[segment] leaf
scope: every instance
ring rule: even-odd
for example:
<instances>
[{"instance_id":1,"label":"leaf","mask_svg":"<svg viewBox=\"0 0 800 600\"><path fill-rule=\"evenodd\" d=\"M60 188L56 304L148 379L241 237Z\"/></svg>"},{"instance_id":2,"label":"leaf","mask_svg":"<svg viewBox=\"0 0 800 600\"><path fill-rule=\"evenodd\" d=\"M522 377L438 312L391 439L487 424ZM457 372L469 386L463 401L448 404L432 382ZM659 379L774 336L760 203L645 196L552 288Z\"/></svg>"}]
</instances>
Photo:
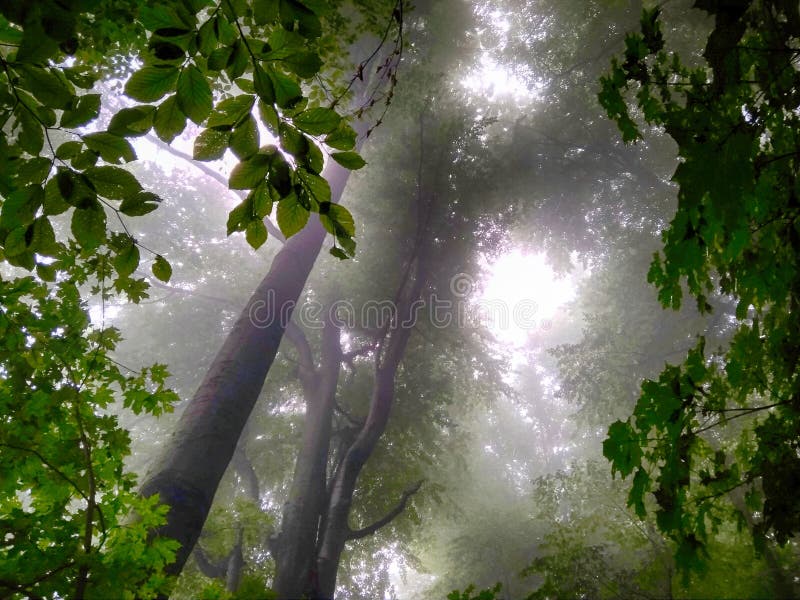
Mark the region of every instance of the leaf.
<instances>
[{"instance_id":1,"label":"leaf","mask_svg":"<svg viewBox=\"0 0 800 600\"><path fill-rule=\"evenodd\" d=\"M334 110L328 108L319 107L309 109L299 114L293 120L293 124L299 129L312 135L320 135L333 132L338 126L341 118Z\"/></svg>"},{"instance_id":2,"label":"leaf","mask_svg":"<svg viewBox=\"0 0 800 600\"><path fill-rule=\"evenodd\" d=\"M327 202L320 205L320 220L327 231L337 237L353 237L355 234L355 225L354 220L350 212L343 206Z\"/></svg>"},{"instance_id":3,"label":"leaf","mask_svg":"<svg viewBox=\"0 0 800 600\"><path fill-rule=\"evenodd\" d=\"M310 51L299 51L291 54L283 61L289 69L301 78L308 79L312 77L318 73L322 66L323 62L317 53Z\"/></svg>"},{"instance_id":4,"label":"leaf","mask_svg":"<svg viewBox=\"0 0 800 600\"><path fill-rule=\"evenodd\" d=\"M356 137L356 133L343 118L339 123L337 129L327 135L323 142L332 148L345 151L353 149L355 147Z\"/></svg>"},{"instance_id":5,"label":"leaf","mask_svg":"<svg viewBox=\"0 0 800 600\"><path fill-rule=\"evenodd\" d=\"M294 157L302 157L307 153L309 144L307 139L297 129L282 121L279 126L279 137L282 148Z\"/></svg>"},{"instance_id":6,"label":"leaf","mask_svg":"<svg viewBox=\"0 0 800 600\"><path fill-rule=\"evenodd\" d=\"M283 199L278 203L277 216L277 222L282 233L288 238L303 229L309 218L309 211L300 204L294 194Z\"/></svg>"},{"instance_id":7,"label":"leaf","mask_svg":"<svg viewBox=\"0 0 800 600\"><path fill-rule=\"evenodd\" d=\"M367 164L362 157L356 152L336 152L331 154L331 157L338 163L344 167L351 170L356 170L361 168Z\"/></svg>"},{"instance_id":8,"label":"leaf","mask_svg":"<svg viewBox=\"0 0 800 600\"><path fill-rule=\"evenodd\" d=\"M177 84L177 94L178 104L184 114L197 124L201 124L211 112L213 105L211 89L206 78L195 65L190 65L181 71Z\"/></svg>"},{"instance_id":9,"label":"leaf","mask_svg":"<svg viewBox=\"0 0 800 600\"><path fill-rule=\"evenodd\" d=\"M272 105L260 100L258 106L259 110L259 114L263 123L264 123L269 131L274 135L278 135L280 120L276 111Z\"/></svg>"},{"instance_id":10,"label":"leaf","mask_svg":"<svg viewBox=\"0 0 800 600\"><path fill-rule=\"evenodd\" d=\"M162 29L186 29L188 25L178 14L175 10L168 5L160 4L156 4L152 6L143 6L139 12L139 20L148 31L154 31Z\"/></svg>"},{"instance_id":11,"label":"leaf","mask_svg":"<svg viewBox=\"0 0 800 600\"><path fill-rule=\"evenodd\" d=\"M100 155L106 162L113 163L127 162L136 160L136 155L133 148L127 140L121 137L105 132L97 132L81 136L87 147Z\"/></svg>"},{"instance_id":12,"label":"leaf","mask_svg":"<svg viewBox=\"0 0 800 600\"><path fill-rule=\"evenodd\" d=\"M252 211L255 216L259 218L263 218L269 215L272 211L273 201L269 193L269 187L266 182L262 182L251 191L247 199L252 204Z\"/></svg>"},{"instance_id":13,"label":"leaf","mask_svg":"<svg viewBox=\"0 0 800 600\"><path fill-rule=\"evenodd\" d=\"M43 213L46 215L57 215L62 213L69 209L71 205L65 201L59 189L58 183L56 178L51 178L47 183L45 187L45 195L43 205Z\"/></svg>"},{"instance_id":14,"label":"leaf","mask_svg":"<svg viewBox=\"0 0 800 600\"><path fill-rule=\"evenodd\" d=\"M228 216L226 226L227 236L237 231L244 231L249 223L253 218L252 204L250 196L249 196L235 207L231 211Z\"/></svg>"},{"instance_id":15,"label":"leaf","mask_svg":"<svg viewBox=\"0 0 800 600\"><path fill-rule=\"evenodd\" d=\"M265 104L272 105L276 101L275 90L271 80L267 74L261 66L257 65L254 67L253 80L254 90Z\"/></svg>"},{"instance_id":16,"label":"leaf","mask_svg":"<svg viewBox=\"0 0 800 600\"><path fill-rule=\"evenodd\" d=\"M142 191L135 195L125 198L120 205L119 211L128 216L141 216L149 213L157 209L158 205L162 200L159 196L151 192Z\"/></svg>"},{"instance_id":17,"label":"leaf","mask_svg":"<svg viewBox=\"0 0 800 600\"><path fill-rule=\"evenodd\" d=\"M74 90L65 78L60 77L51 69L47 69L29 64L22 64L17 67L27 89L41 102L45 105L55 109L65 109L69 107L74 95Z\"/></svg>"},{"instance_id":18,"label":"leaf","mask_svg":"<svg viewBox=\"0 0 800 600\"><path fill-rule=\"evenodd\" d=\"M131 242L128 246L118 252L113 261L114 268L121 277L126 277L131 275L138 267L140 260L140 253L136 244Z\"/></svg>"},{"instance_id":19,"label":"leaf","mask_svg":"<svg viewBox=\"0 0 800 600\"><path fill-rule=\"evenodd\" d=\"M301 89L298 83L293 79L272 69L268 69L267 72L269 78L272 83L275 94L275 102L282 108L288 108L294 105L303 97Z\"/></svg>"},{"instance_id":20,"label":"leaf","mask_svg":"<svg viewBox=\"0 0 800 600\"><path fill-rule=\"evenodd\" d=\"M231 149L238 158L244 159L256 153L259 148L259 134L256 121L252 115L249 115L240 125L236 127L230 137L230 145Z\"/></svg>"},{"instance_id":21,"label":"leaf","mask_svg":"<svg viewBox=\"0 0 800 600\"><path fill-rule=\"evenodd\" d=\"M63 160L69 159L77 155L83 147L83 143L76 141L70 141L62 144L56 149L56 157Z\"/></svg>"},{"instance_id":22,"label":"leaf","mask_svg":"<svg viewBox=\"0 0 800 600\"><path fill-rule=\"evenodd\" d=\"M224 100L218 104L209 118L207 125L208 128L223 127L232 128L245 118L250 112L255 101L255 96L251 95L241 95Z\"/></svg>"},{"instance_id":23,"label":"leaf","mask_svg":"<svg viewBox=\"0 0 800 600\"><path fill-rule=\"evenodd\" d=\"M170 280L172 273L172 268L169 262L160 255L157 255L152 266L152 272L155 277L163 282L167 282Z\"/></svg>"},{"instance_id":24,"label":"leaf","mask_svg":"<svg viewBox=\"0 0 800 600\"><path fill-rule=\"evenodd\" d=\"M254 219L247 224L246 231L246 241L255 249L257 249L266 242L268 234L263 220L259 219Z\"/></svg>"},{"instance_id":25,"label":"leaf","mask_svg":"<svg viewBox=\"0 0 800 600\"><path fill-rule=\"evenodd\" d=\"M298 168L296 172L304 188L317 203L321 204L326 202L330 202L331 198L331 190L329 184L325 179L318 175L301 168Z\"/></svg>"},{"instance_id":26,"label":"leaf","mask_svg":"<svg viewBox=\"0 0 800 600\"><path fill-rule=\"evenodd\" d=\"M230 131L213 129L204 129L195 140L193 150L193 158L196 160L206 161L215 160L222 158L228 146L231 135Z\"/></svg>"},{"instance_id":27,"label":"leaf","mask_svg":"<svg viewBox=\"0 0 800 600\"><path fill-rule=\"evenodd\" d=\"M237 164L232 171L229 180L229 189L251 189L255 187L265 180L272 160L271 156L259 153L254 155L250 158Z\"/></svg>"},{"instance_id":28,"label":"leaf","mask_svg":"<svg viewBox=\"0 0 800 600\"><path fill-rule=\"evenodd\" d=\"M96 248L105 241L106 235L106 215L101 204L96 200L87 203L88 205L74 209L71 221L71 230L73 235L80 245L87 249L92 249Z\"/></svg>"},{"instance_id":29,"label":"leaf","mask_svg":"<svg viewBox=\"0 0 800 600\"><path fill-rule=\"evenodd\" d=\"M44 143L44 131L42 126L28 110L20 104L15 110L14 114L21 128L17 141L20 147L32 155L38 155L42 150Z\"/></svg>"},{"instance_id":30,"label":"leaf","mask_svg":"<svg viewBox=\"0 0 800 600\"><path fill-rule=\"evenodd\" d=\"M64 111L61 117L60 124L61 127L74 128L85 124L97 118L99 114L101 102L100 94L87 94L80 97L77 102L75 109Z\"/></svg>"},{"instance_id":31,"label":"leaf","mask_svg":"<svg viewBox=\"0 0 800 600\"><path fill-rule=\"evenodd\" d=\"M608 436L603 442L603 454L612 464L612 472L619 472L623 478L628 476L631 472L641 464L642 452L637 435L629 423L618 420L609 427Z\"/></svg>"},{"instance_id":32,"label":"leaf","mask_svg":"<svg viewBox=\"0 0 800 600\"><path fill-rule=\"evenodd\" d=\"M331 255L341 260L347 260L349 257L341 248L337 247L333 247L328 251Z\"/></svg>"},{"instance_id":33,"label":"leaf","mask_svg":"<svg viewBox=\"0 0 800 600\"><path fill-rule=\"evenodd\" d=\"M21 226L12 230L6 237L3 245L3 249L6 257L13 257L18 256L28 251L29 247L27 240L29 226Z\"/></svg>"},{"instance_id":34,"label":"leaf","mask_svg":"<svg viewBox=\"0 0 800 600\"><path fill-rule=\"evenodd\" d=\"M179 106L175 95L168 98L158 106L155 114L154 123L154 128L159 138L167 143L171 143L177 135L183 132L186 126L186 116L181 110Z\"/></svg>"},{"instance_id":35,"label":"leaf","mask_svg":"<svg viewBox=\"0 0 800 600\"><path fill-rule=\"evenodd\" d=\"M156 113L157 107L146 105L122 109L113 116L107 130L110 133L123 137L133 137L145 135L153 125L154 119Z\"/></svg>"},{"instance_id":36,"label":"leaf","mask_svg":"<svg viewBox=\"0 0 800 600\"><path fill-rule=\"evenodd\" d=\"M253 5L253 12L256 24L262 25L275 23L279 17L279 0L254 0Z\"/></svg>"},{"instance_id":37,"label":"leaf","mask_svg":"<svg viewBox=\"0 0 800 600\"><path fill-rule=\"evenodd\" d=\"M227 67L230 60L233 49L227 46L224 46L216 49L210 53L207 63L208 69L212 71L220 71Z\"/></svg>"},{"instance_id":38,"label":"leaf","mask_svg":"<svg viewBox=\"0 0 800 600\"><path fill-rule=\"evenodd\" d=\"M178 68L173 66L145 66L133 74L126 84L124 90L129 97L142 102L154 102L175 89L179 74Z\"/></svg>"},{"instance_id":39,"label":"leaf","mask_svg":"<svg viewBox=\"0 0 800 600\"><path fill-rule=\"evenodd\" d=\"M141 186L136 177L124 169L112 166L102 166L100 167L91 167L85 170L85 174L90 180L99 194L105 198L121 200L134 195L141 190Z\"/></svg>"}]
</instances>

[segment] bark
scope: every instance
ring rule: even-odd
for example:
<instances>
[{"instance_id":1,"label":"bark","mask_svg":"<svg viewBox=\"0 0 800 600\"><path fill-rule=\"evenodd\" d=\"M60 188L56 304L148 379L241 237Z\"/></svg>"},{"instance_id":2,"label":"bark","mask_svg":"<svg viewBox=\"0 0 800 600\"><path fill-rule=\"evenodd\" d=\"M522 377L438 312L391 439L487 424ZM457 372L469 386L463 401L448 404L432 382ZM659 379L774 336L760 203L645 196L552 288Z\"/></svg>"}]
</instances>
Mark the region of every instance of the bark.
<instances>
[{"instance_id":1,"label":"bark","mask_svg":"<svg viewBox=\"0 0 800 600\"><path fill-rule=\"evenodd\" d=\"M175 562L168 567L169 574L180 573L199 536L209 511L220 480L234 453L239 437L257 399L281 341L285 329L326 236L318 217L313 215L307 226L286 242L273 261L271 268L246 305L208 371L204 380L180 418L175 432L163 452L162 458L146 479L141 489L143 497L159 494L161 501L169 506L168 521L153 534L176 539L180 543ZM339 201L350 172L332 162L325 175L331 186L333 199Z\"/></svg>"},{"instance_id":2,"label":"bark","mask_svg":"<svg viewBox=\"0 0 800 600\"><path fill-rule=\"evenodd\" d=\"M311 361L311 351L301 330L293 328L292 336L301 356L301 369L300 378L303 385L306 402L305 424L301 448L295 463L295 470L288 498L284 506L281 531L275 543L276 577L273 587L279 598L299 598L309 594L315 583L313 569L320 516L325 504L326 470L330 445L333 412L341 360L340 331L328 318L323 329L322 354L322 366L317 370Z\"/></svg>"}]
</instances>

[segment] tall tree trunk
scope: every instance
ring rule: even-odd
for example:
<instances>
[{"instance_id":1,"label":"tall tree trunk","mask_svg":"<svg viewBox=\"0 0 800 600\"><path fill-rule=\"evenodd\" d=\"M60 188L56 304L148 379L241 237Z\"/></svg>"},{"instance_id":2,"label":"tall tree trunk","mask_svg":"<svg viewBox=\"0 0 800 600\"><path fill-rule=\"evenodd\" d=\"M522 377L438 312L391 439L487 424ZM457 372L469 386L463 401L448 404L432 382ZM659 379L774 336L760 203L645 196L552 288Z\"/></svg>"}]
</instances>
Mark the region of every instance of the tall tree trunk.
<instances>
[{"instance_id":1,"label":"tall tree trunk","mask_svg":"<svg viewBox=\"0 0 800 600\"><path fill-rule=\"evenodd\" d=\"M275 258L268 273L247 303L209 369L201 385L179 419L176 430L156 466L147 477L141 489L142 496L160 495L160 501L170 506L166 524L153 533L177 540L180 544L175 562L168 566L168 572L176 575L180 573L199 536L209 511L220 480L232 457L242 430L260 393L281 341L286 324L290 318L326 235L318 218L313 215L306 227L287 241ZM338 203L350 172L331 161L325 175L331 185L332 197Z\"/></svg>"},{"instance_id":2,"label":"tall tree trunk","mask_svg":"<svg viewBox=\"0 0 800 600\"><path fill-rule=\"evenodd\" d=\"M327 511L323 520L316 566L318 581L312 597L316 600L329 600L333 598L341 555L348 540L363 537L372 533L402 511L408 498L418 487L404 495L397 509L378 522L360 531L353 531L348 524L354 493L360 472L374 450L387 425L395 395L395 380L398 368L404 356L419 306L417 302L427 281L426 257L423 249L427 241L421 233L417 238L410 265L396 298L395 323L384 339L383 347L376 353L376 365L370 409L365 422L334 474Z\"/></svg>"},{"instance_id":3,"label":"tall tree trunk","mask_svg":"<svg viewBox=\"0 0 800 600\"><path fill-rule=\"evenodd\" d=\"M319 524L326 497L326 468L329 454L333 411L341 359L340 332L337 326L327 317L323 331L321 368L316 369L310 359L311 353L304 336L295 343L306 346L301 352L301 377L306 403L306 412L302 445L296 460L294 474L288 498L284 506L281 530L275 544L276 577L273 587L279 598L300 598L308 595L315 586L314 566ZM302 336L302 331L292 335Z\"/></svg>"}]
</instances>

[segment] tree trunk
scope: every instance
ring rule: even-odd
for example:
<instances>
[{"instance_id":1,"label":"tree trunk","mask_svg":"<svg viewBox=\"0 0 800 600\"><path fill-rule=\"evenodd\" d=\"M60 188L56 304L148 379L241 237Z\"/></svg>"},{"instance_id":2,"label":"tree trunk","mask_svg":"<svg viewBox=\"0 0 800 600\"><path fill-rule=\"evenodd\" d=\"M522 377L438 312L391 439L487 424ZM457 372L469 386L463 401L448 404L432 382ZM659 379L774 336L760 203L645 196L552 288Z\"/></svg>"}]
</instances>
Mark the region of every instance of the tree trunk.
<instances>
[{"instance_id":1,"label":"tree trunk","mask_svg":"<svg viewBox=\"0 0 800 600\"><path fill-rule=\"evenodd\" d=\"M326 469L329 453L333 411L341 358L340 331L328 317L324 326L322 346L322 366L318 371L307 357L303 361L301 376L306 403L305 423L301 449L296 460L294 474L288 498L284 506L281 530L275 544L276 577L273 587L279 598L299 598L309 595L316 584L314 570L319 522L325 505L326 493ZM302 354L310 356L310 351ZM308 344L303 337L302 343Z\"/></svg>"},{"instance_id":2,"label":"tree trunk","mask_svg":"<svg viewBox=\"0 0 800 600\"><path fill-rule=\"evenodd\" d=\"M168 572L176 575L180 573L199 536L209 511L220 480L232 457L242 430L259 395L280 343L286 326L327 233L317 217L313 216L306 227L286 242L273 261L271 268L246 305L208 371L204 380L180 418L175 431L160 460L142 485L141 492L144 497L159 494L161 501L170 507L166 524L153 533L174 539L180 543L175 562L168 566ZM333 199L339 202L350 172L332 162L325 175L330 184Z\"/></svg>"}]
</instances>

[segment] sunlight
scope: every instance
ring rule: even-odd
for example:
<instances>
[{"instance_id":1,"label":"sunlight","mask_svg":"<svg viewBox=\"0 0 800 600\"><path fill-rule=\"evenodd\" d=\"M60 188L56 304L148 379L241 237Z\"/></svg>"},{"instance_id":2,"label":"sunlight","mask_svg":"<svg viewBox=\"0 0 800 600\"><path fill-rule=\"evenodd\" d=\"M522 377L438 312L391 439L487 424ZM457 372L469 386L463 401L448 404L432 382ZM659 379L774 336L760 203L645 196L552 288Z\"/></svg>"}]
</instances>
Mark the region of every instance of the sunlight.
<instances>
[{"instance_id":1,"label":"sunlight","mask_svg":"<svg viewBox=\"0 0 800 600\"><path fill-rule=\"evenodd\" d=\"M485 261L486 277L482 291L476 303L476 308L481 314L483 321L501 342L522 346L531 332L550 329L555 321L560 318L562 306L573 299L576 291L573 278L569 276L557 276L547 263L544 254L527 254L519 250L512 250L492 263Z\"/></svg>"},{"instance_id":2,"label":"sunlight","mask_svg":"<svg viewBox=\"0 0 800 600\"><path fill-rule=\"evenodd\" d=\"M491 100L495 100L503 96L510 97L516 101L533 99L534 94L522 80L492 58L486 51L483 53L475 67L461 82L466 89L474 93L481 93Z\"/></svg>"}]
</instances>

